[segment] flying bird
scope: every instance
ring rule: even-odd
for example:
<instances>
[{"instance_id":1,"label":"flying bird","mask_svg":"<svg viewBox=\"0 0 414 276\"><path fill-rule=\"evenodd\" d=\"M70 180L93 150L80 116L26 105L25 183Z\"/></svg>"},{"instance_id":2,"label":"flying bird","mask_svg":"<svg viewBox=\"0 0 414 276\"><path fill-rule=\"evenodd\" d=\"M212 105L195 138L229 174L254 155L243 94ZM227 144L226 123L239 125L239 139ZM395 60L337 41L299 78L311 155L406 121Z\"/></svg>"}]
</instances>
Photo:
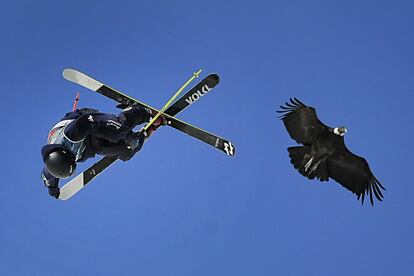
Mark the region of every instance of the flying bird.
<instances>
[{"instance_id":1,"label":"flying bird","mask_svg":"<svg viewBox=\"0 0 414 276\"><path fill-rule=\"evenodd\" d=\"M294 167L304 176L310 179L317 179L321 181L327 181L331 178L352 192L357 195L357 200L361 199L362 205L364 202L365 195L369 196L372 207L374 205L373 194L381 202L383 198L381 190L386 190L373 174L366 160L363 158L352 153L346 146L344 142L344 136L347 131L346 127L338 127L332 128L325 125L318 119L315 108L307 106L296 98L292 98L290 102L286 102L286 106L279 106L283 110L276 111L281 114L280 118L283 122L291 138L304 146L296 146L288 148L290 160Z\"/></svg>"}]
</instances>

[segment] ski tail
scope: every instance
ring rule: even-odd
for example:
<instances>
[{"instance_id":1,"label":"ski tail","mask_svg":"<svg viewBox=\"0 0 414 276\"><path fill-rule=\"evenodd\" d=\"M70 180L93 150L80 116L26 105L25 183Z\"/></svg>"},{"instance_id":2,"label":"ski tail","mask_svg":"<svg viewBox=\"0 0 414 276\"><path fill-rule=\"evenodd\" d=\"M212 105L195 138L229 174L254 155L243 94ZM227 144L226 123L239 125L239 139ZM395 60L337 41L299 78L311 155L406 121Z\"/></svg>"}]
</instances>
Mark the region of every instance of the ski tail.
<instances>
[{"instance_id":1,"label":"ski tail","mask_svg":"<svg viewBox=\"0 0 414 276\"><path fill-rule=\"evenodd\" d=\"M70 198L85 186L93 179L98 175L118 159L114 157L104 157L89 168L75 177L60 189L60 193L59 198L61 200L66 200Z\"/></svg>"},{"instance_id":2,"label":"ski tail","mask_svg":"<svg viewBox=\"0 0 414 276\"><path fill-rule=\"evenodd\" d=\"M210 145L223 152L229 156L234 156L236 152L235 146L229 141L216 135L191 125L177 121L172 121L171 124L172 126L193 137Z\"/></svg>"}]
</instances>

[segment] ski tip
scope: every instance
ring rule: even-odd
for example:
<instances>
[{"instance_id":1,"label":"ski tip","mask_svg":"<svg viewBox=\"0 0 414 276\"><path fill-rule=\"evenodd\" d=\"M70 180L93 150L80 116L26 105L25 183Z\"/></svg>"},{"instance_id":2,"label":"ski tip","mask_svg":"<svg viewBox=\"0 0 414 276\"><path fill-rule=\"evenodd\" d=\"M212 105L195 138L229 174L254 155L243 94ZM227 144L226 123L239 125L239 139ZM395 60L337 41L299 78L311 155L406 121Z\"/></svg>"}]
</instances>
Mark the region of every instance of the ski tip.
<instances>
[{"instance_id":1,"label":"ski tip","mask_svg":"<svg viewBox=\"0 0 414 276\"><path fill-rule=\"evenodd\" d=\"M218 82L220 81L220 78L218 74L216 73L212 73L207 77L214 79Z\"/></svg>"},{"instance_id":2,"label":"ski tip","mask_svg":"<svg viewBox=\"0 0 414 276\"><path fill-rule=\"evenodd\" d=\"M214 87L220 82L220 78L218 74L213 73L209 75L205 78L206 83L210 86L208 87Z\"/></svg>"}]
</instances>

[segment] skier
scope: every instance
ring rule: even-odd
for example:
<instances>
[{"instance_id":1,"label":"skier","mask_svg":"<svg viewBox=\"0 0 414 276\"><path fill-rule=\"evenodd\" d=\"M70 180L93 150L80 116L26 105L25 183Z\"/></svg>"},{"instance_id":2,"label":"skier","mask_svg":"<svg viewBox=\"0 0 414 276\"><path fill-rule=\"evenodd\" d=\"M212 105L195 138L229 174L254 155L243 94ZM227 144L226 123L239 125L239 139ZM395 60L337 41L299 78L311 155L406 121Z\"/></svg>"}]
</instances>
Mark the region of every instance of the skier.
<instances>
[{"instance_id":1,"label":"skier","mask_svg":"<svg viewBox=\"0 0 414 276\"><path fill-rule=\"evenodd\" d=\"M60 178L67 178L73 175L75 171L77 162L82 162L87 159L92 158L97 154L112 157L116 157L124 161L131 159L141 148L144 142L158 127L167 123L165 117L159 116L155 122L145 131L134 132L133 130L136 126L149 121L156 114L151 114L151 110L134 104L124 109L118 116L106 113L101 113L97 110L90 108L77 109L68 113L50 130L47 141L47 145L43 146L41 150L44 165L41 176L44 183L48 190L50 196L57 198L59 197L60 191L58 184Z\"/></svg>"}]
</instances>

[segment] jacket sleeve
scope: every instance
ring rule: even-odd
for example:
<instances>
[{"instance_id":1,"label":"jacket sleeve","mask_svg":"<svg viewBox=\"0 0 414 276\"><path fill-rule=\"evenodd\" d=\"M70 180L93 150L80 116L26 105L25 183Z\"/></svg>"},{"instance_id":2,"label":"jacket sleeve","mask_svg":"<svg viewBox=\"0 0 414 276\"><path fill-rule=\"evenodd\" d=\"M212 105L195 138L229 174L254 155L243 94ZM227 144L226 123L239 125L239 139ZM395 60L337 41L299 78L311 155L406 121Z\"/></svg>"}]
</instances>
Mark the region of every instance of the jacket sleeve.
<instances>
[{"instance_id":1,"label":"jacket sleeve","mask_svg":"<svg viewBox=\"0 0 414 276\"><path fill-rule=\"evenodd\" d=\"M41 177L44 183L47 188L53 188L58 187L59 179L50 174L46 167L43 167L41 175Z\"/></svg>"}]
</instances>

